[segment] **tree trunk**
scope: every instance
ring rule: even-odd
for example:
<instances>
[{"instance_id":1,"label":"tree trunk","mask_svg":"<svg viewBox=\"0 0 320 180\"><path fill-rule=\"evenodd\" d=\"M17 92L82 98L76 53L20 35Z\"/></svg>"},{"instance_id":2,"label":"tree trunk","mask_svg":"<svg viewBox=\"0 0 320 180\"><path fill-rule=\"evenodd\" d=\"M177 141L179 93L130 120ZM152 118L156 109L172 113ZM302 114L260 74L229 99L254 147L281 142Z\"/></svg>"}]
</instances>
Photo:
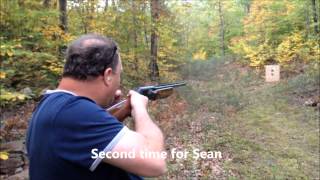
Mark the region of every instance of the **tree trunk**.
<instances>
[{"instance_id":1,"label":"tree trunk","mask_svg":"<svg viewBox=\"0 0 320 180\"><path fill-rule=\"evenodd\" d=\"M60 28L65 32L69 31L68 30L67 21L67 0L59 0L59 4L60 18Z\"/></svg>"},{"instance_id":2,"label":"tree trunk","mask_svg":"<svg viewBox=\"0 0 320 180\"><path fill-rule=\"evenodd\" d=\"M94 1L88 1L90 2L89 5L90 11L89 11L92 19L93 19L93 15L91 14L95 14L95 8L96 2Z\"/></svg>"},{"instance_id":3,"label":"tree trunk","mask_svg":"<svg viewBox=\"0 0 320 180\"><path fill-rule=\"evenodd\" d=\"M84 15L88 13L87 12L83 6L83 1L78 1L79 5L80 6L75 7L77 13L79 18L80 18L81 22L81 25L83 29L83 33L86 34L88 33L88 24L87 20L88 21L86 16Z\"/></svg>"},{"instance_id":4,"label":"tree trunk","mask_svg":"<svg viewBox=\"0 0 320 180\"><path fill-rule=\"evenodd\" d=\"M105 4L104 11L107 11L108 7L108 0L105 0Z\"/></svg>"},{"instance_id":5,"label":"tree trunk","mask_svg":"<svg viewBox=\"0 0 320 180\"><path fill-rule=\"evenodd\" d=\"M157 24L159 17L159 6L160 8L159 0L151 0L151 16L152 20L151 39L151 58L149 66L150 72L150 80L153 81L159 81L159 70L157 62L158 39Z\"/></svg>"},{"instance_id":6,"label":"tree trunk","mask_svg":"<svg viewBox=\"0 0 320 180\"><path fill-rule=\"evenodd\" d=\"M250 12L250 3L248 3L245 5L246 9L246 14L249 14Z\"/></svg>"},{"instance_id":7,"label":"tree trunk","mask_svg":"<svg viewBox=\"0 0 320 180\"><path fill-rule=\"evenodd\" d=\"M305 33L306 38L308 38L310 33L310 14L309 9L310 5L307 1L307 5L305 7L305 15L306 25L305 23L306 27L306 35Z\"/></svg>"},{"instance_id":8,"label":"tree trunk","mask_svg":"<svg viewBox=\"0 0 320 180\"><path fill-rule=\"evenodd\" d=\"M94 27L92 22L94 21L95 7L96 2L94 1L88 1L86 8L86 12L87 16L86 20L87 24L87 28L89 31L90 32L94 31Z\"/></svg>"},{"instance_id":9,"label":"tree trunk","mask_svg":"<svg viewBox=\"0 0 320 180\"><path fill-rule=\"evenodd\" d=\"M115 0L112 0L112 4L113 10L116 10L117 9L116 5Z\"/></svg>"},{"instance_id":10,"label":"tree trunk","mask_svg":"<svg viewBox=\"0 0 320 180\"><path fill-rule=\"evenodd\" d=\"M316 6L316 0L311 0L312 7L313 13L313 20L315 25L314 26L314 30L316 34L319 34L318 19L317 11Z\"/></svg>"},{"instance_id":11,"label":"tree trunk","mask_svg":"<svg viewBox=\"0 0 320 180\"><path fill-rule=\"evenodd\" d=\"M252 0L241 0L240 3L244 8L245 13L248 14L250 13L250 5Z\"/></svg>"},{"instance_id":12,"label":"tree trunk","mask_svg":"<svg viewBox=\"0 0 320 180\"><path fill-rule=\"evenodd\" d=\"M144 19L143 23L144 27L144 35L146 46L149 47L149 42L148 38L147 25L145 18ZM144 3L143 6L143 12L145 12L146 8L146 3Z\"/></svg>"},{"instance_id":13,"label":"tree trunk","mask_svg":"<svg viewBox=\"0 0 320 180\"><path fill-rule=\"evenodd\" d=\"M148 48L149 46L148 34L147 31L146 22L144 20L144 34L145 42L147 46Z\"/></svg>"},{"instance_id":14,"label":"tree trunk","mask_svg":"<svg viewBox=\"0 0 320 180\"><path fill-rule=\"evenodd\" d=\"M224 19L222 12L222 7L221 0L219 0L218 3L219 18L220 22L220 41L222 56L225 56L225 34Z\"/></svg>"},{"instance_id":15,"label":"tree trunk","mask_svg":"<svg viewBox=\"0 0 320 180\"><path fill-rule=\"evenodd\" d=\"M43 5L45 8L49 8L50 6L50 0L45 0L43 1Z\"/></svg>"},{"instance_id":16,"label":"tree trunk","mask_svg":"<svg viewBox=\"0 0 320 180\"><path fill-rule=\"evenodd\" d=\"M133 35L134 47L133 51L134 55L134 68L137 73L138 73L138 63L137 52L136 52L138 48L138 37L136 27L133 28ZM138 2L133 0L131 1L132 5L132 20L134 27L137 24L136 13L137 13L137 9L136 4Z\"/></svg>"}]
</instances>

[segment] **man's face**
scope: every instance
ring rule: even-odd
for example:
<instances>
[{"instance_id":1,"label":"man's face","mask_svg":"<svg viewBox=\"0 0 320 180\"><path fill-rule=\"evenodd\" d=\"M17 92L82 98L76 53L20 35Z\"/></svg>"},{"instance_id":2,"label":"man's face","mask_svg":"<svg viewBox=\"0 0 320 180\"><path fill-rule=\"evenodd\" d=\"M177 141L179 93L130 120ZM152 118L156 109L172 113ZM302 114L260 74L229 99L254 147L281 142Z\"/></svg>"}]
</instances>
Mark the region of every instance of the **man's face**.
<instances>
[{"instance_id":1,"label":"man's face","mask_svg":"<svg viewBox=\"0 0 320 180\"><path fill-rule=\"evenodd\" d=\"M114 102L116 95L116 91L119 90L120 86L121 78L121 74L123 70L122 63L120 56L120 53L119 56L119 61L115 69L111 75L112 76L112 80L110 86L111 90L110 88L110 94L108 94L109 98L111 94L111 100L110 98L109 105Z\"/></svg>"},{"instance_id":2,"label":"man's face","mask_svg":"<svg viewBox=\"0 0 320 180\"><path fill-rule=\"evenodd\" d=\"M115 92L115 91L119 89L120 87L121 78L121 74L123 70L122 63L120 56L120 53L119 55L119 61L116 68L115 67L115 72L113 74L114 78L113 76L113 86L115 89L114 94Z\"/></svg>"},{"instance_id":3,"label":"man's face","mask_svg":"<svg viewBox=\"0 0 320 180\"><path fill-rule=\"evenodd\" d=\"M102 102L106 102L102 104L100 106L107 107L111 105L115 102L115 100L117 95L119 99L119 94L116 95L117 89L118 91L120 87L122 68L122 64L120 56L120 53L119 55L119 60L115 68L114 69L110 68L107 68L104 73L103 81L104 81L103 83L106 89L105 89L102 99L103 97Z\"/></svg>"}]
</instances>

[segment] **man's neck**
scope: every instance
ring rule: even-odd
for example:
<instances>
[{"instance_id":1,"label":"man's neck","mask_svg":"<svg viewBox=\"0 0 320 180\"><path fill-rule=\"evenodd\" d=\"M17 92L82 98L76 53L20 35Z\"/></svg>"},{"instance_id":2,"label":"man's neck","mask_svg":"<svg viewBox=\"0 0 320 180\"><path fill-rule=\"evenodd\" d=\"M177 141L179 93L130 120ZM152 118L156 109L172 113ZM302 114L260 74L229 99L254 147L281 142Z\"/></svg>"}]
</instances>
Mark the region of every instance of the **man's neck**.
<instances>
[{"instance_id":1,"label":"man's neck","mask_svg":"<svg viewBox=\"0 0 320 180\"><path fill-rule=\"evenodd\" d=\"M103 105L102 104L99 92L97 89L100 89L99 84L99 83L94 82L97 80L92 80L88 81L86 80L82 81L67 77L63 77L65 78L62 78L59 84L58 89L65 90L72 92L80 96L86 97L94 101L99 105Z\"/></svg>"}]
</instances>

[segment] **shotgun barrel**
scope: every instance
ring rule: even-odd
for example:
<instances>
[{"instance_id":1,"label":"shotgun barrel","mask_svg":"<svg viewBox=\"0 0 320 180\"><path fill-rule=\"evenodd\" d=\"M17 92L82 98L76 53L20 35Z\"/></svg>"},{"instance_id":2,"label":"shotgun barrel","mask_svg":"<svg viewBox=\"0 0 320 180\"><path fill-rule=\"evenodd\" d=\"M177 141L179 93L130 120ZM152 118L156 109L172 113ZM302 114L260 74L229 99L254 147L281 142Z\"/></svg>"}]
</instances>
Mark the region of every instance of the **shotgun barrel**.
<instances>
[{"instance_id":1,"label":"shotgun barrel","mask_svg":"<svg viewBox=\"0 0 320 180\"><path fill-rule=\"evenodd\" d=\"M178 82L174 83L171 83L161 84L154 86L142 86L135 89L134 90L143 95L148 97L149 100L153 101L159 99L165 98L169 96L173 93L173 89L177 87L184 86L186 85L186 82ZM119 102L106 109L109 112L111 112L121 107L125 104L126 100L123 100Z\"/></svg>"}]
</instances>

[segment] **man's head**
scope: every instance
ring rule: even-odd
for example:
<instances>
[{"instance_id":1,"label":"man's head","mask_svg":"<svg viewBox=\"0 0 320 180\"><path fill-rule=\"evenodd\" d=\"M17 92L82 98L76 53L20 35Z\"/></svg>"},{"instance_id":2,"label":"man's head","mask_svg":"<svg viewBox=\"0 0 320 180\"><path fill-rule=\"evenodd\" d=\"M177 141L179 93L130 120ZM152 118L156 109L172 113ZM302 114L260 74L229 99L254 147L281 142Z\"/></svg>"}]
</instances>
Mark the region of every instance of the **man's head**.
<instances>
[{"instance_id":1,"label":"man's head","mask_svg":"<svg viewBox=\"0 0 320 180\"><path fill-rule=\"evenodd\" d=\"M105 97L100 97L106 100L106 105L111 101L116 91L120 85L120 75L122 70L122 66L120 56L118 50L117 44L113 40L99 35L93 34L88 34L90 35L85 35L74 41L70 44L67 50L66 59L66 63L64 67L63 76L65 78L71 78L75 80L87 83L96 84L94 85L99 87L103 88L96 91L105 92Z\"/></svg>"}]
</instances>

